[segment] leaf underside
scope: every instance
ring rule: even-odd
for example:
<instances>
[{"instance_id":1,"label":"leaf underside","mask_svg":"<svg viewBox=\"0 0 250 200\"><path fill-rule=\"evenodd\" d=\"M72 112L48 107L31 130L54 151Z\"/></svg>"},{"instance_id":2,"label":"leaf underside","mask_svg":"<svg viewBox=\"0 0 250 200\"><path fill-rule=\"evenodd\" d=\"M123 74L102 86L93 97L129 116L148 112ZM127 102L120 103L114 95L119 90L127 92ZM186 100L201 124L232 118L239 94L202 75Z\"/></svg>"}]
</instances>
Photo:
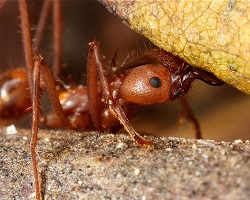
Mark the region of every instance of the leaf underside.
<instances>
[{"instance_id":1,"label":"leaf underside","mask_svg":"<svg viewBox=\"0 0 250 200\"><path fill-rule=\"evenodd\" d=\"M211 72L228 84L250 95L250 2L246 0L239 1L229 0L211 0L201 1L179 0L171 1L149 0L145 1L135 0L126 1L120 0L102 0L102 2L111 12L119 17L122 21L133 29L146 37L159 47L178 56L191 65L202 68L207 71Z\"/></svg>"}]
</instances>

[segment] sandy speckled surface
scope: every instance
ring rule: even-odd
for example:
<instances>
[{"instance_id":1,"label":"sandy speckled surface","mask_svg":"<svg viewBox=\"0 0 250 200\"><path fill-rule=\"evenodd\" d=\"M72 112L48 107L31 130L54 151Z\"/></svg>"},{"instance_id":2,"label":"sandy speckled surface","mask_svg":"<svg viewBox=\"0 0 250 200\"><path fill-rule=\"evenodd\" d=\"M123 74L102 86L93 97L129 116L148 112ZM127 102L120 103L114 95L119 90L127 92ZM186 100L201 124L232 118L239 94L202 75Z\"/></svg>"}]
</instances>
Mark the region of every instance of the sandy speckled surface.
<instances>
[{"instance_id":1,"label":"sandy speckled surface","mask_svg":"<svg viewBox=\"0 0 250 200\"><path fill-rule=\"evenodd\" d=\"M116 135L110 134L84 133L68 132L70 131L57 132L41 130L38 147L40 168L45 199L195 199L247 199L250 195L250 176L249 172L250 162L250 145L249 141L244 142L239 140L232 143L217 143L211 140L194 140L160 137L146 137L153 140L155 146L153 150L142 149L135 145L127 135L121 134ZM21 129L14 135L7 135L3 127L0 131L0 167L0 199L34 199L33 184L33 178L29 145L29 138L27 130Z\"/></svg>"}]
</instances>

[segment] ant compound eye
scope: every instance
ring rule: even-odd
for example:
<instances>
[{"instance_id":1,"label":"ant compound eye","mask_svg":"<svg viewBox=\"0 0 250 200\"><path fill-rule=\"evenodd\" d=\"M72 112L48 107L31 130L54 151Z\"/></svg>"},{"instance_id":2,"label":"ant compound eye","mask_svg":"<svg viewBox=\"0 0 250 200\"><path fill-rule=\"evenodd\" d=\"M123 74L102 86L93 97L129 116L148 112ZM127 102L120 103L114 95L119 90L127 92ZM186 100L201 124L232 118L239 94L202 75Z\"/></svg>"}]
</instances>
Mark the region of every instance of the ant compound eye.
<instances>
[{"instance_id":1,"label":"ant compound eye","mask_svg":"<svg viewBox=\"0 0 250 200\"><path fill-rule=\"evenodd\" d=\"M161 85L161 80L157 77L152 77L150 80L150 85L155 88L159 88Z\"/></svg>"},{"instance_id":2,"label":"ant compound eye","mask_svg":"<svg viewBox=\"0 0 250 200\"><path fill-rule=\"evenodd\" d=\"M122 84L120 89L119 94L124 100L134 103L144 105L154 104L157 103L161 103L169 100L169 93L171 86L172 82L171 75L168 69L164 66L160 64L149 64L135 67L130 70L126 76Z\"/></svg>"}]
</instances>

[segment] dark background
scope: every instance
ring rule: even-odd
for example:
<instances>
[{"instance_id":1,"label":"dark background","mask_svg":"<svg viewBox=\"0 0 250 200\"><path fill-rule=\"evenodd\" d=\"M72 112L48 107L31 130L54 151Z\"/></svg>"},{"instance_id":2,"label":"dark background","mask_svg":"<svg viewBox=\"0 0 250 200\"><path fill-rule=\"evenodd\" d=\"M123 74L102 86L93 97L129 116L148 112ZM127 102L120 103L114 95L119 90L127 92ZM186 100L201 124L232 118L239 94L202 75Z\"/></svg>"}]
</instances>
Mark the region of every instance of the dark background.
<instances>
[{"instance_id":1,"label":"dark background","mask_svg":"<svg viewBox=\"0 0 250 200\"><path fill-rule=\"evenodd\" d=\"M100 41L101 45L101 50L107 61L112 59L114 53L119 47L119 57L121 62L127 56L128 52L135 50L139 54L154 46L148 40L131 30L115 17L110 14L99 2L93 1L63 1L63 79L66 80L70 73L72 81L79 83L84 83L86 75L86 60L88 44L91 40L96 39ZM217 140L232 141L239 138L243 140L250 138L250 128L249 124L250 114L250 98L243 93L229 86L211 87L197 80L188 95L188 99L201 124L204 138ZM135 128L141 133L146 133L169 136L194 138L194 132L191 126L186 122L181 130L178 127L178 117L180 110L177 101L159 105L148 106L142 109L132 121ZM17 1L8 1L0 11L0 74L7 70L24 66L24 57L22 48L19 15ZM52 24L50 15L47 25L44 38L39 49L46 61L51 67L53 51L52 44ZM28 1L31 27L33 35L42 5L42 1ZM24 121L18 126L28 127L30 122ZM44 103L42 107L48 107ZM14 120L10 123L16 123Z\"/></svg>"}]
</instances>

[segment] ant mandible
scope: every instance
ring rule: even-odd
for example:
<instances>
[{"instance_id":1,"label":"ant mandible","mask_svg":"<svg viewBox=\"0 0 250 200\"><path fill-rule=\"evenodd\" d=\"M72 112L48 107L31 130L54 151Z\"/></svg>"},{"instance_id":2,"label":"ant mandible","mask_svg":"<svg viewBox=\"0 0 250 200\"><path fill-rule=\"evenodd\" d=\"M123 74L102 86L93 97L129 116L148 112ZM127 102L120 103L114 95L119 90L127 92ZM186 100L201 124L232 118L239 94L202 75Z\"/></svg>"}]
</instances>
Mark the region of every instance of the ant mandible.
<instances>
[{"instance_id":1,"label":"ant mandible","mask_svg":"<svg viewBox=\"0 0 250 200\"><path fill-rule=\"evenodd\" d=\"M23 17L22 10L20 9L24 43L27 66L27 73L22 69L18 69L7 72L0 76L0 88L1 92L0 105L0 118L20 117L26 109L32 106L33 118L32 116L31 152L34 171L36 191L36 198L41 200L41 190L39 178L37 155L35 150L37 143L38 125L41 118L43 123L48 126L54 128L58 128L63 126L75 129L83 129L88 128L102 131L107 130L117 130L121 124L130 135L134 142L143 147L148 147L152 145L152 142L139 135L133 128L128 119L134 116L138 107L142 105L156 104L179 99L182 106L182 115L186 117L194 126L196 131L196 137L201 138L200 126L189 106L184 96L189 90L193 81L199 79L211 85L221 85L224 83L204 70L191 66L177 57L161 49L154 49L149 51L138 57L128 59L117 71L106 74L102 60L99 44L96 40L89 43L89 49L87 65L87 86L82 85L61 89L58 91L48 67L41 55L37 55L32 59L31 47L30 37L26 37L28 33L27 18ZM42 117L41 116L40 105L41 89L46 90L54 111L49 113ZM24 4L20 3L22 9ZM31 91L27 90L29 85Z\"/></svg>"}]
</instances>

